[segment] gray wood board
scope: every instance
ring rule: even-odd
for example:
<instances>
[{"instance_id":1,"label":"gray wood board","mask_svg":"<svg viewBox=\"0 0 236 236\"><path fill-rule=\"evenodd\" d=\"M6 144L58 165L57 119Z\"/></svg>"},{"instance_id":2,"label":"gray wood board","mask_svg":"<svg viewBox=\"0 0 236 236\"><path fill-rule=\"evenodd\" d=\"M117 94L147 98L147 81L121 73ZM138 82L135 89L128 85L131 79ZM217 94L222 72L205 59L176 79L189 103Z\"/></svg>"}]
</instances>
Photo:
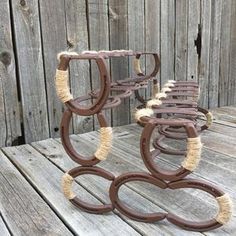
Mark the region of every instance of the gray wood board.
<instances>
[{"instance_id":1,"label":"gray wood board","mask_svg":"<svg viewBox=\"0 0 236 236\"><path fill-rule=\"evenodd\" d=\"M235 77L236 71L236 29L235 25L236 19L236 1L234 0L232 0L231 3L231 20L230 39L230 56L229 77L228 96L228 104L226 105L231 105L236 104L236 81Z\"/></svg>"},{"instance_id":2,"label":"gray wood board","mask_svg":"<svg viewBox=\"0 0 236 236\"><path fill-rule=\"evenodd\" d=\"M4 115L4 117L1 117L1 126L5 126L5 131L1 133L0 142L0 146L8 146L12 145L13 141L21 135L20 121L21 123L19 108L18 95L16 81L15 59L12 38L9 0L6 0L1 1L0 14L1 18L0 23L0 76L1 90L0 97L1 95L0 109L5 111L0 115Z\"/></svg>"},{"instance_id":3,"label":"gray wood board","mask_svg":"<svg viewBox=\"0 0 236 236\"><path fill-rule=\"evenodd\" d=\"M45 200L67 226L77 235L110 235L108 234L117 235L138 235L138 233L118 216L112 213L104 215L96 215L96 217L92 214L87 213L79 210L68 201L63 195L60 184L63 172L54 165L41 154L36 151L31 145L24 145L23 146L11 147L3 149L5 153L9 158L26 176L28 180L34 187L44 198ZM79 185L75 184L74 192L79 192L83 200L98 204L101 202ZM60 156L60 150L57 150Z\"/></svg>"},{"instance_id":4,"label":"gray wood board","mask_svg":"<svg viewBox=\"0 0 236 236\"><path fill-rule=\"evenodd\" d=\"M123 49L129 49L128 40L128 0L115 1L117 0L111 0L108 2L109 12L109 34L110 50ZM110 63L111 73L111 77L112 81L120 80L128 78L128 58L113 58ZM127 99L122 99L122 103L116 108L112 110L112 125L114 126L128 124L130 119L129 108L129 98L125 98Z\"/></svg>"},{"instance_id":5,"label":"gray wood board","mask_svg":"<svg viewBox=\"0 0 236 236\"><path fill-rule=\"evenodd\" d=\"M2 216L10 229L13 235L72 235L71 233L50 208L26 180L1 151L0 152L0 161L1 165L0 176L1 182L0 193L0 209Z\"/></svg>"},{"instance_id":6,"label":"gray wood board","mask_svg":"<svg viewBox=\"0 0 236 236\"><path fill-rule=\"evenodd\" d=\"M16 50L17 59L21 94L22 112L24 127L24 135L26 143L36 140L44 139L49 137L49 133L48 118L46 98L44 75L42 55L42 46L40 29L39 14L38 1L34 0L30 1L23 1L13 0L12 4L13 22L15 34Z\"/></svg>"},{"instance_id":7,"label":"gray wood board","mask_svg":"<svg viewBox=\"0 0 236 236\"><path fill-rule=\"evenodd\" d=\"M206 107L206 109L209 105L209 91L208 93L209 85L209 77L211 76L209 72L210 64L209 58L210 56L210 45L211 25L211 0L202 0L201 3L201 32L202 30L201 41L202 45L201 50L201 56L199 62L199 76L200 96L200 100L199 102L200 106Z\"/></svg>"},{"instance_id":8,"label":"gray wood board","mask_svg":"<svg viewBox=\"0 0 236 236\"><path fill-rule=\"evenodd\" d=\"M39 3L40 21L42 37L43 54L45 81L46 82L47 98L48 115L49 121L50 137L59 137L59 129L61 117L63 110L63 104L57 96L55 85L55 75L58 62L57 58L57 54L62 51L65 51L67 47L66 42L66 32L65 13L64 0L50 1L46 1L40 0ZM53 30L51 29L53 25Z\"/></svg>"},{"instance_id":9,"label":"gray wood board","mask_svg":"<svg viewBox=\"0 0 236 236\"><path fill-rule=\"evenodd\" d=\"M144 0L128 0L128 39L129 49L136 51L144 51L145 49L145 44L144 19L145 21L144 14ZM134 120L134 111L135 107L141 103L135 99L135 95L130 96L130 121L133 122ZM135 76L133 64L133 60L129 60L129 76ZM141 57L140 62L141 66L141 70L145 73L145 57ZM140 89L139 92L141 96L145 98L145 89Z\"/></svg>"},{"instance_id":10,"label":"gray wood board","mask_svg":"<svg viewBox=\"0 0 236 236\"><path fill-rule=\"evenodd\" d=\"M187 70L188 42L188 7L189 1L183 0L179 0L181 1L176 1L176 25L175 32L176 30L175 47L175 79L178 80L187 80Z\"/></svg>"},{"instance_id":11,"label":"gray wood board","mask_svg":"<svg viewBox=\"0 0 236 236\"><path fill-rule=\"evenodd\" d=\"M105 50L109 50L109 39L108 16L108 1L106 0L97 1L93 0L88 0L87 3L88 18L89 32L89 42L90 50L96 50L94 51ZM95 90L99 88L100 84L99 79L100 81L98 69L95 63L91 63L91 81L92 89ZM111 124L111 111L106 109L105 113L108 124ZM95 115L94 123L94 127L96 130L99 126L99 125ZM109 63L108 65L108 70L109 68Z\"/></svg>"},{"instance_id":12,"label":"gray wood board","mask_svg":"<svg viewBox=\"0 0 236 236\"><path fill-rule=\"evenodd\" d=\"M174 54L175 50L175 1L173 0L170 0L166 1L161 1L161 85L165 84L168 80L174 80L175 76L174 73L175 69L175 58Z\"/></svg>"},{"instance_id":13,"label":"gray wood board","mask_svg":"<svg viewBox=\"0 0 236 236\"><path fill-rule=\"evenodd\" d=\"M80 53L85 50L89 50L89 44L88 29L86 1L80 0L72 0L70 1L65 1L66 21L67 40L69 49L70 50ZM89 61L83 60L72 60L70 63L70 78L71 90L74 97L76 97L88 94L89 91L91 91L90 76L90 66ZM83 116L73 115L73 127L74 133L82 133L87 132L93 130L93 117L89 116Z\"/></svg>"},{"instance_id":14,"label":"gray wood board","mask_svg":"<svg viewBox=\"0 0 236 236\"><path fill-rule=\"evenodd\" d=\"M210 108L219 106L218 105L218 100L219 98L218 94L219 84L219 80L220 50L220 37L221 27L222 7L222 0L218 0L216 1L212 1L211 10L211 34L210 59L210 63L209 72L210 70L209 85L208 89L209 91L209 106Z\"/></svg>"}]
</instances>

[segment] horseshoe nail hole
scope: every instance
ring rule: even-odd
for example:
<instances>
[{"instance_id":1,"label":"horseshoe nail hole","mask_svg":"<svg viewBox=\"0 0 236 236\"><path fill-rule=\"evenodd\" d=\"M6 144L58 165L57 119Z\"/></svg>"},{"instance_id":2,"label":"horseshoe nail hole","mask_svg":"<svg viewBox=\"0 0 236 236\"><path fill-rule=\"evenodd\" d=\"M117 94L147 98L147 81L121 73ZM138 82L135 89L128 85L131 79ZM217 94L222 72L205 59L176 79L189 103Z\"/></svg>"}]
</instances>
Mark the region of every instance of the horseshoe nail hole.
<instances>
[{"instance_id":1,"label":"horseshoe nail hole","mask_svg":"<svg viewBox=\"0 0 236 236\"><path fill-rule=\"evenodd\" d=\"M57 128L56 126L54 129L55 132L58 132L59 130L58 126Z\"/></svg>"},{"instance_id":2,"label":"horseshoe nail hole","mask_svg":"<svg viewBox=\"0 0 236 236\"><path fill-rule=\"evenodd\" d=\"M191 79L195 78L193 77L195 76L191 75Z\"/></svg>"}]
</instances>

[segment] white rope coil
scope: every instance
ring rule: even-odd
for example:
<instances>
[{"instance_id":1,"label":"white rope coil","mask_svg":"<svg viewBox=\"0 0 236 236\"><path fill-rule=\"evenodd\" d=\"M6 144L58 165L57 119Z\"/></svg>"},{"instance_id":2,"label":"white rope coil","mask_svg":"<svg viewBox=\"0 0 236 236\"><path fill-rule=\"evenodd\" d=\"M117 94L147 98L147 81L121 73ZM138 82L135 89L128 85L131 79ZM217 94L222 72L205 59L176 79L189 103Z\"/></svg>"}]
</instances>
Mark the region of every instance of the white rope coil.
<instances>
[{"instance_id":1,"label":"white rope coil","mask_svg":"<svg viewBox=\"0 0 236 236\"><path fill-rule=\"evenodd\" d=\"M107 157L109 153L112 146L112 128L110 127L101 127L100 130L100 143L98 148L94 155L97 159L101 160L105 160Z\"/></svg>"},{"instance_id":2,"label":"white rope coil","mask_svg":"<svg viewBox=\"0 0 236 236\"><path fill-rule=\"evenodd\" d=\"M167 96L167 94L162 92L161 93L157 93L155 96L156 99L166 98Z\"/></svg>"},{"instance_id":3,"label":"white rope coil","mask_svg":"<svg viewBox=\"0 0 236 236\"><path fill-rule=\"evenodd\" d=\"M200 137L196 137L194 138L188 138L187 141L187 153L185 158L183 162L182 163L182 167L190 171L193 171L198 165L201 157L201 153L202 145Z\"/></svg>"},{"instance_id":4,"label":"white rope coil","mask_svg":"<svg viewBox=\"0 0 236 236\"><path fill-rule=\"evenodd\" d=\"M219 205L219 210L217 216L216 215L215 220L221 224L226 224L230 219L232 215L232 202L228 194L225 194L220 197L217 197L216 199Z\"/></svg>"},{"instance_id":5,"label":"white rope coil","mask_svg":"<svg viewBox=\"0 0 236 236\"><path fill-rule=\"evenodd\" d=\"M175 87L174 83L169 82L165 84L164 87Z\"/></svg>"},{"instance_id":6,"label":"white rope coil","mask_svg":"<svg viewBox=\"0 0 236 236\"><path fill-rule=\"evenodd\" d=\"M162 101L157 99L152 99L148 101L146 105L147 108L152 108L152 106L158 106L162 104Z\"/></svg>"},{"instance_id":7,"label":"white rope coil","mask_svg":"<svg viewBox=\"0 0 236 236\"><path fill-rule=\"evenodd\" d=\"M140 60L136 58L135 57L133 61L135 73L138 74L142 73L141 67L140 64Z\"/></svg>"},{"instance_id":8,"label":"white rope coil","mask_svg":"<svg viewBox=\"0 0 236 236\"><path fill-rule=\"evenodd\" d=\"M205 114L207 121L206 119L206 124L204 124L208 127L210 127L212 124L213 120L213 116L211 112L207 112L209 113Z\"/></svg>"},{"instance_id":9,"label":"white rope coil","mask_svg":"<svg viewBox=\"0 0 236 236\"><path fill-rule=\"evenodd\" d=\"M135 120L137 121L141 121L139 120L143 117L151 117L154 113L154 111L150 108L142 108L144 109L140 109L136 111L135 116Z\"/></svg>"},{"instance_id":10,"label":"white rope coil","mask_svg":"<svg viewBox=\"0 0 236 236\"><path fill-rule=\"evenodd\" d=\"M163 87L161 90L162 93L168 92L172 91L172 89L168 87Z\"/></svg>"},{"instance_id":11,"label":"white rope coil","mask_svg":"<svg viewBox=\"0 0 236 236\"><path fill-rule=\"evenodd\" d=\"M70 92L70 90L68 84L68 71L60 70L57 69L56 72L55 80L56 90L58 96L61 100L64 103L74 98Z\"/></svg>"},{"instance_id":12,"label":"white rope coil","mask_svg":"<svg viewBox=\"0 0 236 236\"><path fill-rule=\"evenodd\" d=\"M70 51L64 51L57 54L57 59L60 60L61 55L68 55L77 56L78 54L78 53Z\"/></svg>"},{"instance_id":13,"label":"white rope coil","mask_svg":"<svg viewBox=\"0 0 236 236\"><path fill-rule=\"evenodd\" d=\"M74 178L70 175L67 173L65 173L62 178L62 183L61 181L62 187L62 189L65 197L70 200L74 198L76 196L73 192L72 189L72 185Z\"/></svg>"},{"instance_id":14,"label":"white rope coil","mask_svg":"<svg viewBox=\"0 0 236 236\"><path fill-rule=\"evenodd\" d=\"M168 83L176 83L178 81L172 80L168 80Z\"/></svg>"}]
</instances>

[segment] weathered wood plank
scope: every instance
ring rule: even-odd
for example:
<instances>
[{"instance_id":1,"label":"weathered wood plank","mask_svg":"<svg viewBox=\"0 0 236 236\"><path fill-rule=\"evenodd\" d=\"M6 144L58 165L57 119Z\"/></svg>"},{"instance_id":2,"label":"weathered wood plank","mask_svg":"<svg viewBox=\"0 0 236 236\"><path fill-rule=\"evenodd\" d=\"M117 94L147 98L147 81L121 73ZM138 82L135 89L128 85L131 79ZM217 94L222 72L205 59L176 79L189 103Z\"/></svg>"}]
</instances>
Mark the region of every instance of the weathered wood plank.
<instances>
[{"instance_id":1,"label":"weathered wood plank","mask_svg":"<svg viewBox=\"0 0 236 236\"><path fill-rule=\"evenodd\" d=\"M88 0L87 3L88 18L89 28L89 42L90 50L109 50L109 38L108 17L108 7L107 0L95 1L97 0ZM95 90L99 88L100 84L99 79L99 75L97 67L94 62L93 64L92 62L91 69L91 79L92 89ZM106 109L105 113L108 123L111 124L111 111ZM94 127L97 128L99 127L96 117L94 120ZM109 63L108 65L108 70L109 68Z\"/></svg>"},{"instance_id":2,"label":"weathered wood plank","mask_svg":"<svg viewBox=\"0 0 236 236\"><path fill-rule=\"evenodd\" d=\"M236 2L233 0L231 2L231 20L230 39L230 58L229 75L229 79L228 98L228 104L226 105L231 105L236 104L236 82L235 78L236 70L236 29L235 25L236 19Z\"/></svg>"},{"instance_id":3,"label":"weathered wood plank","mask_svg":"<svg viewBox=\"0 0 236 236\"><path fill-rule=\"evenodd\" d=\"M0 215L0 235L3 236L10 236L10 232L8 231L7 227L3 221L2 217Z\"/></svg>"},{"instance_id":4,"label":"weathered wood plank","mask_svg":"<svg viewBox=\"0 0 236 236\"><path fill-rule=\"evenodd\" d=\"M19 110L18 95L16 81L15 58L13 49L12 34L11 29L10 8L8 0L5 0L0 2L0 14L1 18L0 25L0 69L1 97L1 101L0 106L2 111L4 108L4 113L1 114L1 121L1 126L5 127L5 131L1 133L0 146L10 146L20 135L21 137L20 118Z\"/></svg>"},{"instance_id":5,"label":"weathered wood plank","mask_svg":"<svg viewBox=\"0 0 236 236\"><path fill-rule=\"evenodd\" d=\"M145 42L144 21L144 0L128 0L128 36L129 42L128 40L129 47L131 50L138 51L144 51L145 49ZM134 121L133 113L136 106L140 104L135 98L135 94L130 97L130 122ZM129 74L130 76L134 75L133 62L132 60L129 60ZM142 72L145 72L145 59L144 57L140 59ZM145 97L145 90L141 88L139 92L141 96Z\"/></svg>"},{"instance_id":6,"label":"weathered wood plank","mask_svg":"<svg viewBox=\"0 0 236 236\"><path fill-rule=\"evenodd\" d=\"M198 61L200 57L201 56L197 53L200 53L201 48L201 42L200 44L201 37L200 16L200 1L198 0L190 0L188 6L188 54L187 59L188 57L187 70L187 80L191 80L198 81Z\"/></svg>"},{"instance_id":7,"label":"weathered wood plank","mask_svg":"<svg viewBox=\"0 0 236 236\"><path fill-rule=\"evenodd\" d=\"M209 93L208 89L210 85L209 84L209 79L210 73L209 71L210 63L209 59L210 55L210 45L211 25L211 0L202 0L201 3L201 32L202 30L201 39L202 46L201 49L201 55L199 63L199 76L200 96L200 100L199 102L200 106L205 107L209 107Z\"/></svg>"},{"instance_id":8,"label":"weathered wood plank","mask_svg":"<svg viewBox=\"0 0 236 236\"><path fill-rule=\"evenodd\" d=\"M5 146L6 144L7 130L6 123L6 117L5 112L6 114L5 107L4 95L3 86L3 77L6 76L5 69L5 67L1 61L0 62L0 131L1 135L0 140L0 146Z\"/></svg>"},{"instance_id":9,"label":"weathered wood plank","mask_svg":"<svg viewBox=\"0 0 236 236\"><path fill-rule=\"evenodd\" d=\"M232 123L232 124L236 124L236 109L235 111L234 107L230 106L231 107L222 107L213 109L212 111L214 118L222 121L226 121Z\"/></svg>"},{"instance_id":10,"label":"weathered wood plank","mask_svg":"<svg viewBox=\"0 0 236 236\"><path fill-rule=\"evenodd\" d=\"M68 157L60 143L54 140L50 139L51 140L45 140L33 143L32 144L35 148L60 168L64 170L71 169L77 165ZM157 224L147 224L130 220L125 217L124 219L133 227L139 232L145 235L154 235L158 234L163 235L188 235L188 232L182 230L172 225L167 223ZM125 201L128 205L133 207L133 208L142 212L154 212L159 211L163 212L163 209L144 198L140 196L139 192L136 193L125 185L120 193L120 198ZM109 202L108 194L104 190L108 190L107 183L99 178L91 176L81 176L78 182L83 186L93 192L93 194L103 201L105 202ZM113 153L109 157L107 161L99 163L99 165L107 170L112 171L116 176L122 173L137 168L134 166L130 166L130 164L125 162L120 158L118 153ZM86 135L85 133L83 136L78 136L72 135L72 141L76 147L85 155L90 155L92 150L91 149L91 139L90 142L83 140ZM192 235L200 235L199 233L195 233ZM115 213L120 215L118 211Z\"/></svg>"},{"instance_id":11,"label":"weathered wood plank","mask_svg":"<svg viewBox=\"0 0 236 236\"><path fill-rule=\"evenodd\" d=\"M67 226L72 230L74 234L79 235L139 235L136 231L121 219L121 218L114 214L98 215L89 214L80 210L71 204L63 195L60 184L63 172L60 170L32 147L29 145L25 145L16 147L6 148L3 150L10 159L27 177L30 182L44 198L51 208L55 210L63 222L66 222ZM102 203L94 197L82 187L78 184L74 184L75 187L74 191L80 194L80 197L86 201L98 204ZM60 157L60 150L56 150Z\"/></svg>"},{"instance_id":12,"label":"weathered wood plank","mask_svg":"<svg viewBox=\"0 0 236 236\"><path fill-rule=\"evenodd\" d=\"M1 181L0 192L0 200L1 198L0 209L1 213L4 219L11 231L13 235L72 235L71 233L50 208L36 192L1 151L0 152L0 161L1 165L0 176Z\"/></svg>"},{"instance_id":13,"label":"weathered wood plank","mask_svg":"<svg viewBox=\"0 0 236 236\"><path fill-rule=\"evenodd\" d=\"M13 20L15 35L16 49L21 95L21 99L23 115L24 131L24 135L26 143L36 140L44 139L49 137L48 119L47 110L44 77L42 54L42 49L40 29L38 1L34 0L30 1L24 1L13 0L12 3Z\"/></svg>"},{"instance_id":14,"label":"weathered wood plank","mask_svg":"<svg viewBox=\"0 0 236 236\"><path fill-rule=\"evenodd\" d=\"M40 20L42 36L43 57L44 63L44 69L46 85L47 93L47 102L49 122L50 137L59 137L59 130L61 115L62 115L63 105L57 96L54 79L55 79L55 73L58 61L57 60L57 54L62 51L66 51L66 38L65 15L64 0L54 1L47 1L39 0L40 14ZM53 25L53 30L51 29Z\"/></svg>"},{"instance_id":15,"label":"weathered wood plank","mask_svg":"<svg viewBox=\"0 0 236 236\"><path fill-rule=\"evenodd\" d=\"M150 1L145 1L145 51L150 52L157 52L160 56L160 0L148 0ZM153 57L147 56L146 57L146 74L150 73L153 69L154 68ZM152 86L149 86L149 87L146 92L146 97L149 98L152 96ZM155 78L157 79L159 84L160 84L160 70ZM155 11L152 10L155 9ZM151 81L150 84L152 84Z\"/></svg>"},{"instance_id":16,"label":"weathered wood plank","mask_svg":"<svg viewBox=\"0 0 236 236\"><path fill-rule=\"evenodd\" d=\"M181 0L180 1L176 1L176 23L175 29L176 33L175 44L175 79L178 80L187 80L187 65L188 45L188 7L189 1Z\"/></svg>"},{"instance_id":17,"label":"weathered wood plank","mask_svg":"<svg viewBox=\"0 0 236 236\"><path fill-rule=\"evenodd\" d=\"M89 44L87 23L86 8L86 1L80 0L74 0L70 1L65 1L66 20L67 42L70 50L75 51L80 53L81 52L89 49ZM90 68L89 61L80 61L72 60L70 64L70 72L71 90L74 97L85 95L91 90L90 77ZM87 132L93 130L93 118L91 117L78 116L74 115L73 118L73 125L74 133L80 133Z\"/></svg>"},{"instance_id":18,"label":"weathered wood plank","mask_svg":"<svg viewBox=\"0 0 236 236\"><path fill-rule=\"evenodd\" d=\"M223 106L228 104L228 100L229 76L229 68L230 60L229 62L230 56L229 58L230 52L230 34L231 26L230 28L231 22L231 0L225 0L227 1L223 1L222 9L221 30L221 35L220 42L221 40L220 47L220 62L219 89L219 106Z\"/></svg>"},{"instance_id":19,"label":"weathered wood plank","mask_svg":"<svg viewBox=\"0 0 236 236\"><path fill-rule=\"evenodd\" d=\"M116 0L111 0L108 2L109 6L109 34L110 50L123 49L129 49L128 42L128 0L114 1ZM129 114L129 98L125 98L127 99L122 99L122 103L117 108L112 110L112 125L114 126L128 124L130 119ZM128 58L115 58L111 60L110 69L111 67L111 76L113 81L119 80L121 79L128 78Z\"/></svg>"},{"instance_id":20,"label":"weathered wood plank","mask_svg":"<svg viewBox=\"0 0 236 236\"><path fill-rule=\"evenodd\" d=\"M175 1L173 0L161 0L161 83L162 85L168 81L166 80L174 80L175 76L174 74L175 68L175 54L174 56L175 48Z\"/></svg>"},{"instance_id":21,"label":"weathered wood plank","mask_svg":"<svg viewBox=\"0 0 236 236\"><path fill-rule=\"evenodd\" d=\"M219 78L220 46L220 35L221 27L222 7L222 0L211 1L211 16L212 14L211 23L211 36L210 57L210 64L209 71L210 69L209 84L209 107L216 107L218 106L218 102L219 96L218 97L219 83Z\"/></svg>"}]
</instances>

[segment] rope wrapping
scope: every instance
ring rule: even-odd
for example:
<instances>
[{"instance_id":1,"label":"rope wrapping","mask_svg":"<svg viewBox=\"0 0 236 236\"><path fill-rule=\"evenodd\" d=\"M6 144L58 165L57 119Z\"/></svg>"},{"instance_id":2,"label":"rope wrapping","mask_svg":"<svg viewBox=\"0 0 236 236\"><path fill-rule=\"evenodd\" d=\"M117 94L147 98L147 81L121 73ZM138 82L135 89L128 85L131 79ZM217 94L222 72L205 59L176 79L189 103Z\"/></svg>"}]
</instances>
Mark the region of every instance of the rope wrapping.
<instances>
[{"instance_id":1,"label":"rope wrapping","mask_svg":"<svg viewBox=\"0 0 236 236\"><path fill-rule=\"evenodd\" d=\"M157 99L152 99L148 101L146 105L147 108L152 108L152 106L158 106L162 104L162 101Z\"/></svg>"},{"instance_id":2,"label":"rope wrapping","mask_svg":"<svg viewBox=\"0 0 236 236\"><path fill-rule=\"evenodd\" d=\"M100 130L100 143L98 148L94 155L97 159L101 160L105 160L107 157L109 153L112 146L112 128L110 127L101 127Z\"/></svg>"},{"instance_id":3,"label":"rope wrapping","mask_svg":"<svg viewBox=\"0 0 236 236\"><path fill-rule=\"evenodd\" d=\"M216 215L215 220L221 224L226 224L230 219L232 215L232 202L228 194L225 194L221 196L216 198L217 201L219 205L219 210L217 216Z\"/></svg>"},{"instance_id":4,"label":"rope wrapping","mask_svg":"<svg viewBox=\"0 0 236 236\"><path fill-rule=\"evenodd\" d=\"M75 52L66 51L64 51L57 54L57 56L58 62L60 59L61 55L69 55L76 56L79 54Z\"/></svg>"},{"instance_id":5,"label":"rope wrapping","mask_svg":"<svg viewBox=\"0 0 236 236\"><path fill-rule=\"evenodd\" d=\"M74 198L75 198L76 195L73 193L72 189L72 185L74 178L72 176L67 173L65 173L62 178L62 189L65 197L70 200Z\"/></svg>"},{"instance_id":6,"label":"rope wrapping","mask_svg":"<svg viewBox=\"0 0 236 236\"><path fill-rule=\"evenodd\" d=\"M207 121L206 119L206 124L205 125L209 128L212 124L213 120L213 116L211 112L207 112L209 113L205 114Z\"/></svg>"},{"instance_id":7,"label":"rope wrapping","mask_svg":"<svg viewBox=\"0 0 236 236\"><path fill-rule=\"evenodd\" d=\"M164 86L161 91L163 93L167 92L171 92L173 90L171 88L167 87Z\"/></svg>"},{"instance_id":8,"label":"rope wrapping","mask_svg":"<svg viewBox=\"0 0 236 236\"><path fill-rule=\"evenodd\" d=\"M183 162L182 163L182 167L190 171L193 171L198 165L201 157L201 153L202 145L200 137L196 137L194 138L188 138L187 141L187 153L185 158Z\"/></svg>"},{"instance_id":9,"label":"rope wrapping","mask_svg":"<svg viewBox=\"0 0 236 236\"><path fill-rule=\"evenodd\" d=\"M163 86L166 87L175 87L174 83L172 82L168 82Z\"/></svg>"},{"instance_id":10,"label":"rope wrapping","mask_svg":"<svg viewBox=\"0 0 236 236\"><path fill-rule=\"evenodd\" d=\"M136 58L135 57L133 61L135 73L138 74L142 74L142 72L140 64L140 60Z\"/></svg>"},{"instance_id":11,"label":"rope wrapping","mask_svg":"<svg viewBox=\"0 0 236 236\"><path fill-rule=\"evenodd\" d=\"M167 94L162 92L155 95L156 100L157 99L166 98L167 96Z\"/></svg>"},{"instance_id":12,"label":"rope wrapping","mask_svg":"<svg viewBox=\"0 0 236 236\"><path fill-rule=\"evenodd\" d=\"M154 111L150 108L142 108L144 109L140 109L136 111L135 115L135 119L136 121L140 121L141 118L147 116L147 117L151 117L154 113Z\"/></svg>"},{"instance_id":13,"label":"rope wrapping","mask_svg":"<svg viewBox=\"0 0 236 236\"><path fill-rule=\"evenodd\" d=\"M66 71L57 69L56 72L55 80L56 90L58 96L61 100L64 103L72 99L73 99L73 97L70 91L68 84L68 80L69 78L67 69Z\"/></svg>"}]
</instances>

